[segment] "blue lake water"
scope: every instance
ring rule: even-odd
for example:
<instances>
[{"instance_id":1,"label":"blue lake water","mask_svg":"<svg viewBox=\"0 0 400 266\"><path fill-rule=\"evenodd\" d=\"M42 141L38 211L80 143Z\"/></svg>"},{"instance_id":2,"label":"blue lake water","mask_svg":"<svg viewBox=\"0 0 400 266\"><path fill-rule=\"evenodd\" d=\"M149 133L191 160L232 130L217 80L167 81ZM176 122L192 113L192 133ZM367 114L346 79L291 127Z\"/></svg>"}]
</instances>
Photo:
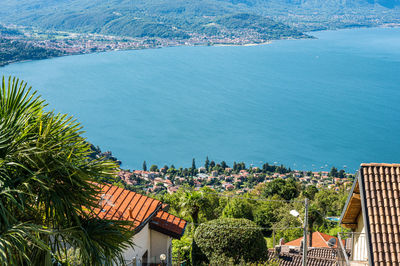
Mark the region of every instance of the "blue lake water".
<instances>
[{"instance_id":1,"label":"blue lake water","mask_svg":"<svg viewBox=\"0 0 400 266\"><path fill-rule=\"evenodd\" d=\"M140 168L145 159L147 164L170 165L189 167L194 157L199 165L203 163L206 156L215 161L243 161L257 165L262 162L281 163L296 169L329 169L333 165L342 168L345 164L352 172L363 162L400 162L400 28L373 28L318 32L313 34L319 39L279 41L266 45L243 47L178 47L148 50L124 51L65 57L46 60L13 64L0 69L0 74L17 76L27 81L48 101L52 110L73 115L84 125L88 140L106 150L111 150L123 163L124 168Z\"/></svg>"}]
</instances>

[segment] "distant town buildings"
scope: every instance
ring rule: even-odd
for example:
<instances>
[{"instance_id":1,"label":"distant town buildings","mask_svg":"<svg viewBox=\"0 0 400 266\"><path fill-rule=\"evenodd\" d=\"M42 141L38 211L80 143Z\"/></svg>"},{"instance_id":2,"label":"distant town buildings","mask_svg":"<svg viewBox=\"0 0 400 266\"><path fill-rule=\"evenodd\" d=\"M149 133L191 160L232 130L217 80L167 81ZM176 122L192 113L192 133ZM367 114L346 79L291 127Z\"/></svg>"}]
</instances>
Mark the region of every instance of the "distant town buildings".
<instances>
[{"instance_id":1,"label":"distant town buildings","mask_svg":"<svg viewBox=\"0 0 400 266\"><path fill-rule=\"evenodd\" d=\"M280 178L284 179L293 178L306 186L313 185L319 188L329 188L339 190L341 186L350 187L353 182L353 174L345 173L343 177L331 177L327 171L316 172L312 172L296 170L283 174L277 173L262 173L259 168L248 170L233 171L233 169L228 167L221 171L214 170L208 171L203 167L197 169L196 175L190 176L186 176L174 175L162 169L155 172L139 170L127 171L129 170L122 170L118 172L118 175L125 184L141 188L145 192L156 192L164 190L170 193L174 193L182 186L189 185L198 188L207 186L218 191L236 191L236 193L242 193L252 189L253 185L260 183L267 183Z\"/></svg>"}]
</instances>

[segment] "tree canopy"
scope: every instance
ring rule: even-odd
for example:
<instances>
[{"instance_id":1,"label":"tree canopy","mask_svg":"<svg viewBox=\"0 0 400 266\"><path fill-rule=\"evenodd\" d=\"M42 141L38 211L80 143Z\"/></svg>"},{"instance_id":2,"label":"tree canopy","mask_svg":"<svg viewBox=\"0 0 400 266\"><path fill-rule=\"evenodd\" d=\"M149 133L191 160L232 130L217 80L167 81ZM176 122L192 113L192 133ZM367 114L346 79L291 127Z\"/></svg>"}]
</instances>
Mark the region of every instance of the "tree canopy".
<instances>
[{"instance_id":1,"label":"tree canopy","mask_svg":"<svg viewBox=\"0 0 400 266\"><path fill-rule=\"evenodd\" d=\"M218 265L222 260L231 259L236 264L241 261L248 262L252 262L265 261L268 257L268 251L266 243L260 228L253 222L247 219L221 218L201 224L196 230L194 236L194 242L192 246L192 261L193 265L198 265L203 262Z\"/></svg>"},{"instance_id":2,"label":"tree canopy","mask_svg":"<svg viewBox=\"0 0 400 266\"><path fill-rule=\"evenodd\" d=\"M267 197L275 195L279 195L282 199L289 200L291 200L299 196L300 192L300 188L294 179L290 178L286 180L279 178L280 179L275 179L271 182L267 184L263 192L263 196Z\"/></svg>"},{"instance_id":3,"label":"tree canopy","mask_svg":"<svg viewBox=\"0 0 400 266\"><path fill-rule=\"evenodd\" d=\"M99 178L110 179L114 176L116 164L103 158L89 159L90 144L81 137L83 127L71 117L45 110L46 103L22 81L9 78L7 82L3 76L0 92L0 261L8 265L49 265L55 262L62 262L69 252L67 248L79 251L79 260L85 265L109 265L121 262L123 250L131 244L130 239L132 234L126 227L127 223L94 218L90 211L97 206L98 187L94 183Z\"/></svg>"}]
</instances>

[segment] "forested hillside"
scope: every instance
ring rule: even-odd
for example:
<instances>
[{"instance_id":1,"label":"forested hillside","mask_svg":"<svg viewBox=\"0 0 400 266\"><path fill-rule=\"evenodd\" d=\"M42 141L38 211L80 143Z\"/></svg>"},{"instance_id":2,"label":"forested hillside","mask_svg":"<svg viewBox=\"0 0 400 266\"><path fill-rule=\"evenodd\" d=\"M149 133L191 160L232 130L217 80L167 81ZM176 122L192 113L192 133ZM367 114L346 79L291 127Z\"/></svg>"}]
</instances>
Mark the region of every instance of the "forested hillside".
<instances>
[{"instance_id":1,"label":"forested hillside","mask_svg":"<svg viewBox=\"0 0 400 266\"><path fill-rule=\"evenodd\" d=\"M359 26L372 26L400 21L400 0L246 0L111 0L107 1L95 0L3 0L0 9L0 23L12 23L22 25L39 27L45 29L51 29L119 35L138 37L158 37L187 38L191 33L202 34L213 34L226 28L237 30L242 30L243 24L227 21L226 16L230 16L240 13L258 15L284 23L302 30L310 30ZM270 27L262 27L264 32L271 30L276 32L277 26Z\"/></svg>"},{"instance_id":2,"label":"forested hillside","mask_svg":"<svg viewBox=\"0 0 400 266\"><path fill-rule=\"evenodd\" d=\"M64 54L62 51L40 47L36 47L26 42L15 40L6 39L0 37L0 66L2 66L15 62L29 60L34 60L43 59L60 56Z\"/></svg>"}]
</instances>

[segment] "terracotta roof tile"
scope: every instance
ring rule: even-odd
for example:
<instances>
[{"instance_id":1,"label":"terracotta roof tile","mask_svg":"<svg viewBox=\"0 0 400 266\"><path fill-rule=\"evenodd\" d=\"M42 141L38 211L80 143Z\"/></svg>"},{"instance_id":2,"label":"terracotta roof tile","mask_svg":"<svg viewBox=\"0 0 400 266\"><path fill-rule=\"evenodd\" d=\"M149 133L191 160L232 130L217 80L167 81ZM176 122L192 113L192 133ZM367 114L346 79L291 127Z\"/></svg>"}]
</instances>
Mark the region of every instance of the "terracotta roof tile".
<instances>
[{"instance_id":1,"label":"terracotta roof tile","mask_svg":"<svg viewBox=\"0 0 400 266\"><path fill-rule=\"evenodd\" d=\"M388 263L400 263L400 237L399 233L400 215L399 184L400 186L400 164L383 164L371 163L369 164L362 164L360 169L361 181L363 182L365 191L365 203L367 211L367 220L370 228L371 246L374 264L379 265L385 265Z\"/></svg>"},{"instance_id":2,"label":"terracotta roof tile","mask_svg":"<svg viewBox=\"0 0 400 266\"><path fill-rule=\"evenodd\" d=\"M183 234L185 230L187 223L186 221L164 211L159 211L155 217L153 217L150 223L150 228L161 232L169 235L175 238L180 238Z\"/></svg>"},{"instance_id":3,"label":"terracotta roof tile","mask_svg":"<svg viewBox=\"0 0 400 266\"><path fill-rule=\"evenodd\" d=\"M335 248L337 247L338 239L335 237L319 232L313 232L312 237L312 247L319 248L329 248L328 244L326 243L332 238L334 238L336 241ZM285 242L285 246L295 246L300 247L303 237L302 237L286 243ZM309 242L309 237L308 240Z\"/></svg>"},{"instance_id":4,"label":"terracotta roof tile","mask_svg":"<svg viewBox=\"0 0 400 266\"><path fill-rule=\"evenodd\" d=\"M139 194L134 192L110 185L99 185L101 190L99 198L99 208L93 210L94 214L100 218L122 220L134 222L132 228L136 228L144 225L146 221L156 214L161 207L162 203L159 201Z\"/></svg>"},{"instance_id":5,"label":"terracotta roof tile","mask_svg":"<svg viewBox=\"0 0 400 266\"><path fill-rule=\"evenodd\" d=\"M307 253L307 266L330 266L337 265L337 254L336 249L328 248L310 248ZM269 249L269 255L268 262L279 262L279 266L302 266L302 253L298 251L290 252L284 252L276 253L273 249Z\"/></svg>"},{"instance_id":6,"label":"terracotta roof tile","mask_svg":"<svg viewBox=\"0 0 400 266\"><path fill-rule=\"evenodd\" d=\"M99 202L99 208L94 209L93 213L100 218L105 219L111 219L128 221L132 221L132 228L139 231L148 221L151 228L176 238L180 238L183 234L187 223L186 221L161 210L164 205L160 201L125 189L110 185L98 184L100 191L98 198Z\"/></svg>"}]
</instances>

